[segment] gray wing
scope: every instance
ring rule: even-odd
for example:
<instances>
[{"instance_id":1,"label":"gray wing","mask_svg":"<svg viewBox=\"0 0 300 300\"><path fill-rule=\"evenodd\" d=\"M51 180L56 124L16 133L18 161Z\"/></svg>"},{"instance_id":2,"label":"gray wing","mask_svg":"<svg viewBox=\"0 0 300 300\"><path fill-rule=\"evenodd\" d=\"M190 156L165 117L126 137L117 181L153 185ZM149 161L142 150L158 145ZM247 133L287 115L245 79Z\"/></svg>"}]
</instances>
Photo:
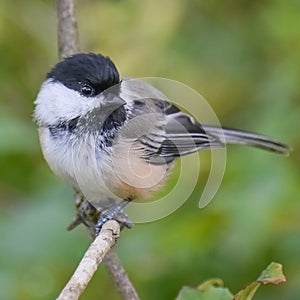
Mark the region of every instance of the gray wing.
<instances>
[{"instance_id":1,"label":"gray wing","mask_svg":"<svg viewBox=\"0 0 300 300\"><path fill-rule=\"evenodd\" d=\"M142 106L151 102L152 108L154 105L156 113L163 117L164 122L158 122L156 126L148 133L141 136L137 140L143 147L146 159L155 164L164 163L172 161L177 157L189 154L201 149L212 147L221 147L225 145L217 136L209 134L203 129L203 127L190 116L179 110L175 105L163 100L151 99L147 99L143 105L141 100L133 101L132 111L135 116L143 112L145 108Z\"/></svg>"},{"instance_id":2,"label":"gray wing","mask_svg":"<svg viewBox=\"0 0 300 300\"><path fill-rule=\"evenodd\" d=\"M202 125L197 122L190 116L184 113L178 108L167 101L161 100L148 99L147 101L152 101L158 109L165 117L165 121L164 126L158 126L156 130L139 138L139 142L144 146L144 150L149 161L154 164L164 163L173 161L176 157L186 155L202 149L224 147L225 144L242 144L251 146L279 154L288 155L290 150L287 145L276 140L265 136L249 132L226 128L216 127L218 126Z\"/></svg>"},{"instance_id":3,"label":"gray wing","mask_svg":"<svg viewBox=\"0 0 300 300\"><path fill-rule=\"evenodd\" d=\"M289 147L282 143L264 136L248 132L208 125L202 125L194 120L191 116L183 112L176 106L168 102L166 96L149 84L139 80L126 80L121 83L120 92L121 98L126 99L130 108L127 111L129 119L135 119L136 116L143 116L139 122L134 122L128 128L129 135L133 132L135 133L136 141L142 149L143 157L152 163L159 164L173 161L176 157L185 155L196 151L200 149L224 147L225 143L238 144L243 144L286 155L289 153ZM147 95L149 98L142 98L141 95Z\"/></svg>"}]
</instances>

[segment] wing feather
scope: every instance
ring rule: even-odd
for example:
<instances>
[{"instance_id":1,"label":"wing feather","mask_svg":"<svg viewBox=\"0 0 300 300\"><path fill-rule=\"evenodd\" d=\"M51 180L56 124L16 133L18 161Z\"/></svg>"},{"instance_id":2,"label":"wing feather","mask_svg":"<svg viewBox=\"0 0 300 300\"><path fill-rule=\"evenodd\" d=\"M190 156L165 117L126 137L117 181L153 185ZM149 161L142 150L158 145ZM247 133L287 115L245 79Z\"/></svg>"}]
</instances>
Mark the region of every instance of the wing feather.
<instances>
[{"instance_id":1,"label":"wing feather","mask_svg":"<svg viewBox=\"0 0 300 300\"><path fill-rule=\"evenodd\" d=\"M152 101L152 103L155 107L156 111L165 116L166 121L162 129L161 126L161 122L159 128L157 128L157 132L152 132L142 136L137 141L142 144L147 157L146 158L153 163L162 163L169 162L175 159L176 157L192 153L200 149L212 147L221 147L225 145L217 138L213 135L207 134L200 124L195 121L192 117L182 112L174 105L164 100L152 99L146 99L147 102ZM139 100L137 105L140 106L141 99ZM133 102L133 108L135 105L133 100Z\"/></svg>"},{"instance_id":2,"label":"wing feather","mask_svg":"<svg viewBox=\"0 0 300 300\"><path fill-rule=\"evenodd\" d=\"M129 119L133 119L137 116L144 115L147 120L140 126L144 126L146 134L137 137L136 141L140 146L145 157L149 162L159 164L169 162L180 156L194 152L200 149L224 147L225 143L241 144L245 144L286 155L290 152L288 146L277 141L264 136L237 130L206 125L202 125L189 115L183 112L176 106L170 103L164 95L152 86L144 82L137 80L130 80L122 82L121 93L121 97L125 97L128 103L128 111ZM151 114L154 112L158 116L157 118L146 114ZM148 95L149 97L141 99L139 95Z\"/></svg>"}]
</instances>

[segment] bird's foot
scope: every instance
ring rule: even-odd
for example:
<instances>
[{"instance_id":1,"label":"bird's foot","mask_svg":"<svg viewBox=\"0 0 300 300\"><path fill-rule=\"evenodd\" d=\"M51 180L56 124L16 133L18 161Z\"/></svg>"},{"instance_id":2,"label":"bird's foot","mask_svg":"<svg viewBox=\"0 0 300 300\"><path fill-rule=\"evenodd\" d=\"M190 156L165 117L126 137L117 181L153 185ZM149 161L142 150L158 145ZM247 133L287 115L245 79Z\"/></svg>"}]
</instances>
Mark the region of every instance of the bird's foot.
<instances>
[{"instance_id":1,"label":"bird's foot","mask_svg":"<svg viewBox=\"0 0 300 300\"><path fill-rule=\"evenodd\" d=\"M97 223L96 228L96 235L97 237L99 233L104 223L105 223L110 220L116 220L120 225L122 230L124 227L131 228L133 227L133 222L129 219L127 214L125 213L123 209L131 200L130 199L126 199L108 209L103 211L100 216Z\"/></svg>"}]
</instances>

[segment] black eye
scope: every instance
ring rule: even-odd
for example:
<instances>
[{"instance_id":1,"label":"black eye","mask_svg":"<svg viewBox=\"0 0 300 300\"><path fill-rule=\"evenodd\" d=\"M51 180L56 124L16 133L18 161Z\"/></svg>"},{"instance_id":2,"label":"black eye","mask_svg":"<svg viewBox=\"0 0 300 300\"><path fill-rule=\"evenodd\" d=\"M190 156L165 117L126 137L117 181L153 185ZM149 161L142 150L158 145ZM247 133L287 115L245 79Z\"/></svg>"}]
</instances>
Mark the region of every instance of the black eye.
<instances>
[{"instance_id":1,"label":"black eye","mask_svg":"<svg viewBox=\"0 0 300 300\"><path fill-rule=\"evenodd\" d=\"M84 84L81 88L81 90L80 91L83 96L92 96L94 92L94 90L90 85L86 84Z\"/></svg>"}]
</instances>

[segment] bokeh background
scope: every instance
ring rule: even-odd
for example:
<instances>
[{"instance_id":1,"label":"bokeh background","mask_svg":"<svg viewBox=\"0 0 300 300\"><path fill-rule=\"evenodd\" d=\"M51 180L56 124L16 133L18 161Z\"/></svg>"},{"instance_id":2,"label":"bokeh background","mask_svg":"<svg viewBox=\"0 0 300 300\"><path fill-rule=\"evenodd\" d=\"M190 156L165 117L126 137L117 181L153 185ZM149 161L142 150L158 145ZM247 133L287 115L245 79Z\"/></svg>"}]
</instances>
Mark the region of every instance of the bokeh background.
<instances>
[{"instance_id":1,"label":"bokeh background","mask_svg":"<svg viewBox=\"0 0 300 300\"><path fill-rule=\"evenodd\" d=\"M299 154L300 88L300 2L296 0L209 1L185 0L128 0L116 1L77 0L77 13L82 51L101 52L114 60L122 75L135 77L158 76L178 80L200 92L209 102L223 124L267 134L289 143L295 149L288 158L245 147L232 146L228 148L227 170L222 185L213 201L203 209L197 208L201 184L184 205L168 217L156 222L136 225L133 230L124 230L116 248L142 299L173 299L182 285L194 286L211 277L220 277L233 292L255 279L269 262L276 261L283 264L287 282L278 286L262 287L255 299L300 299L300 158ZM43 160L39 146L36 128L32 121L33 102L47 71L57 62L55 1L45 0L1 0L0 7L0 299L54 299L65 284L90 242L87 232L83 226L69 233L65 229L75 213L72 190L52 174ZM121 299L102 266L81 299Z\"/></svg>"}]
</instances>

